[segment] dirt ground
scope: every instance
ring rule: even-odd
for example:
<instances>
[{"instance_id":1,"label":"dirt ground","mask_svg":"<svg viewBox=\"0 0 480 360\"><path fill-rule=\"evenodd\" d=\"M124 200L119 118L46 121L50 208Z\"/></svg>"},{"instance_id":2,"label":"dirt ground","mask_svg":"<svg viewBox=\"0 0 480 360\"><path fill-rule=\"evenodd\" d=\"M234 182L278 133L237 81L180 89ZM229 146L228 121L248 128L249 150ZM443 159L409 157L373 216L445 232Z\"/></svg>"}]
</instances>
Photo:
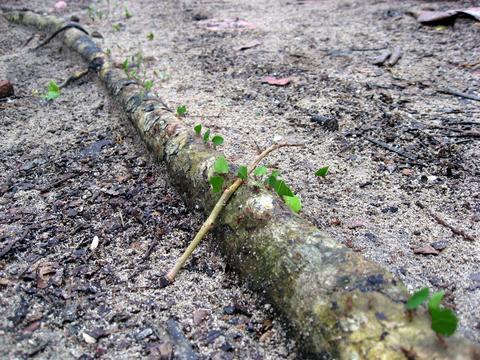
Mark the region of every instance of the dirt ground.
<instances>
[{"instance_id":1,"label":"dirt ground","mask_svg":"<svg viewBox=\"0 0 480 360\"><path fill-rule=\"evenodd\" d=\"M142 80L153 79L153 89L173 108L184 103L188 108L187 122L192 125L200 123L225 137L224 151L231 160L243 165L252 159L258 149L267 146L275 136L303 142L304 148L281 151L269 158L268 165L277 168L302 199L304 216L339 241L389 269L412 290L424 286L445 291L447 302L460 316L460 331L472 340L480 341L480 221L479 102L445 93L446 89L479 95L480 63L480 25L472 19L458 18L454 26L422 26L408 12L419 8L440 10L474 6L476 1L314 1L150 1L111 1L69 3L63 16L76 15L104 48L120 63L127 59ZM393 66L372 65L372 60L387 49L401 48L401 59ZM34 1L14 3L51 12L54 2ZM290 79L286 86L273 86L260 81L265 76ZM324 180L312 175L318 167L330 166L330 173ZM476 240L470 241L440 223L434 215Z\"/></svg>"},{"instance_id":2,"label":"dirt ground","mask_svg":"<svg viewBox=\"0 0 480 360\"><path fill-rule=\"evenodd\" d=\"M128 359L149 357L153 359L230 359L292 359L296 357L293 342L288 340L269 306L238 284L234 276L225 272L225 265L212 246L202 246L173 286L163 289L158 286L160 276L171 267L201 223L200 215L187 211L179 195L168 185L163 167L155 164L132 128L93 77L88 77L62 90L60 97L51 103L43 100L47 82L53 78L59 83L83 66L81 59L64 51L56 44L34 52L25 43L34 33L30 30L12 26L0 17L0 33L10 35L0 37L0 78L9 78L14 84L17 96L0 104L0 288L0 359L39 358L60 359ZM98 247L92 250L91 243L98 237Z\"/></svg>"}]
</instances>

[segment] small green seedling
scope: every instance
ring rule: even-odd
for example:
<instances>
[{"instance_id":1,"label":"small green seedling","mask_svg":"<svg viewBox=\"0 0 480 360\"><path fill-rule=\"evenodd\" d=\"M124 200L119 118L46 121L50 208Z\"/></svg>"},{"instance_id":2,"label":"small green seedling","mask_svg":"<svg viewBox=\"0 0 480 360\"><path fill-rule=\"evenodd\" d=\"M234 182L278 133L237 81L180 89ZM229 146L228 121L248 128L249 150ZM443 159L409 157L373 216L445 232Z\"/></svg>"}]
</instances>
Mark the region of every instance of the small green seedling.
<instances>
[{"instance_id":1,"label":"small green seedling","mask_svg":"<svg viewBox=\"0 0 480 360\"><path fill-rule=\"evenodd\" d=\"M98 17L101 21L104 15L105 14L101 11L97 10L91 4L87 9L89 18L93 21L95 21L95 17Z\"/></svg>"},{"instance_id":2,"label":"small green seedling","mask_svg":"<svg viewBox=\"0 0 480 360\"><path fill-rule=\"evenodd\" d=\"M187 107L185 105L181 105L177 107L176 112L177 116L181 117L185 115L187 112Z\"/></svg>"},{"instance_id":3,"label":"small green seedling","mask_svg":"<svg viewBox=\"0 0 480 360\"><path fill-rule=\"evenodd\" d=\"M198 137L199 136L201 135L202 128L202 125L200 124L198 124L194 126L194 130Z\"/></svg>"},{"instance_id":4,"label":"small green seedling","mask_svg":"<svg viewBox=\"0 0 480 360\"><path fill-rule=\"evenodd\" d=\"M283 199L285 203L293 212L297 213L301 211L302 207L301 201L299 197L293 193L293 192L283 179L279 179L280 173L274 170L267 179L266 183L273 188L278 195ZM254 171L254 175L257 175L257 169L259 174L263 175L267 172L266 169L258 168Z\"/></svg>"},{"instance_id":5,"label":"small green seedling","mask_svg":"<svg viewBox=\"0 0 480 360\"><path fill-rule=\"evenodd\" d=\"M324 166L326 167L322 167L315 172L315 176L320 177L326 177L327 174L329 170L329 166Z\"/></svg>"},{"instance_id":6,"label":"small green seedling","mask_svg":"<svg viewBox=\"0 0 480 360\"><path fill-rule=\"evenodd\" d=\"M217 193L221 191L223 187L224 182L224 178L220 176L213 176L209 178L209 182L212 187L212 191L215 193Z\"/></svg>"},{"instance_id":7,"label":"small green seedling","mask_svg":"<svg viewBox=\"0 0 480 360\"><path fill-rule=\"evenodd\" d=\"M209 182L212 187L212 192L217 193L221 191L223 187L225 181L222 175L230 173L229 172L229 165L227 161L224 156L221 156L215 161L214 166L214 172L218 175L215 175L209 178Z\"/></svg>"},{"instance_id":8,"label":"small green seedling","mask_svg":"<svg viewBox=\"0 0 480 360\"><path fill-rule=\"evenodd\" d=\"M151 80L146 80L144 83L144 88L148 91L150 91L152 89L153 85L153 81Z\"/></svg>"},{"instance_id":9,"label":"small green seedling","mask_svg":"<svg viewBox=\"0 0 480 360\"><path fill-rule=\"evenodd\" d=\"M129 62L128 58L124 60L121 65L123 70L126 72L124 73L128 73L129 68L130 64L129 66Z\"/></svg>"},{"instance_id":10,"label":"small green seedling","mask_svg":"<svg viewBox=\"0 0 480 360\"><path fill-rule=\"evenodd\" d=\"M243 180L246 180L248 176L248 170L246 166L241 165L238 170L237 175L237 176Z\"/></svg>"},{"instance_id":11,"label":"small green seedling","mask_svg":"<svg viewBox=\"0 0 480 360\"><path fill-rule=\"evenodd\" d=\"M297 213L301 211L302 207L301 201L299 197L295 195L293 196L283 196L285 203L293 212Z\"/></svg>"},{"instance_id":12,"label":"small green seedling","mask_svg":"<svg viewBox=\"0 0 480 360\"><path fill-rule=\"evenodd\" d=\"M125 11L124 14L126 19L129 19L133 16L129 11L127 7L125 7Z\"/></svg>"},{"instance_id":13,"label":"small green seedling","mask_svg":"<svg viewBox=\"0 0 480 360\"><path fill-rule=\"evenodd\" d=\"M117 32L121 31L122 27L123 26L119 23L115 24L112 25L113 30Z\"/></svg>"},{"instance_id":14,"label":"small green seedling","mask_svg":"<svg viewBox=\"0 0 480 360\"><path fill-rule=\"evenodd\" d=\"M223 137L219 135L214 135L216 136L213 136L211 140L214 145L215 146L219 146L223 144L224 140L224 138Z\"/></svg>"},{"instance_id":15,"label":"small green seedling","mask_svg":"<svg viewBox=\"0 0 480 360\"><path fill-rule=\"evenodd\" d=\"M60 96L60 89L56 82L53 80L52 80L48 83L47 90L47 94L45 95L45 99L49 101L50 101L54 100Z\"/></svg>"},{"instance_id":16,"label":"small green seedling","mask_svg":"<svg viewBox=\"0 0 480 360\"><path fill-rule=\"evenodd\" d=\"M214 171L218 174L228 174L229 170L229 165L227 161L224 156L221 156L215 161L214 166Z\"/></svg>"},{"instance_id":17,"label":"small green seedling","mask_svg":"<svg viewBox=\"0 0 480 360\"><path fill-rule=\"evenodd\" d=\"M203 140L206 144L209 140L210 136L210 131L208 128L204 134L203 139Z\"/></svg>"},{"instance_id":18,"label":"small green seedling","mask_svg":"<svg viewBox=\"0 0 480 360\"><path fill-rule=\"evenodd\" d=\"M423 288L412 295L407 302L406 305L407 310L415 310L423 303L428 299L429 293L429 289L427 288Z\"/></svg>"},{"instance_id":19,"label":"small green seedling","mask_svg":"<svg viewBox=\"0 0 480 360\"><path fill-rule=\"evenodd\" d=\"M431 319L431 328L437 335L444 336L450 336L454 334L458 325L458 319L452 310L439 307L444 296L444 292L440 291L431 296L428 302L428 309ZM407 310L414 311L428 299L429 295L429 288L423 288L412 295L407 302L406 305Z\"/></svg>"},{"instance_id":20,"label":"small green seedling","mask_svg":"<svg viewBox=\"0 0 480 360\"><path fill-rule=\"evenodd\" d=\"M268 170L265 166L260 166L256 168L253 173L255 177L256 176L259 177L263 176L267 174Z\"/></svg>"},{"instance_id":21,"label":"small green seedling","mask_svg":"<svg viewBox=\"0 0 480 360\"><path fill-rule=\"evenodd\" d=\"M153 32L149 32L147 35L147 39L150 41L153 41L154 39L154 34Z\"/></svg>"}]
</instances>

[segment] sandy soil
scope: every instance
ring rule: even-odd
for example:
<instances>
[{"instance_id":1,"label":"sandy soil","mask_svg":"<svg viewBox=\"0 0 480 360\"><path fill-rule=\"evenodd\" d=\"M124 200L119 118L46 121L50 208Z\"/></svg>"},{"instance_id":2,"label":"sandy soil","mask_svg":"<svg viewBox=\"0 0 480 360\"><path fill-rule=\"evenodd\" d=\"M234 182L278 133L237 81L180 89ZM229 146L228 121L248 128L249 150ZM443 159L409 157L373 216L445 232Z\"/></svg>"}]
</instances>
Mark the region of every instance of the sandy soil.
<instances>
[{"instance_id":1,"label":"sandy soil","mask_svg":"<svg viewBox=\"0 0 480 360\"><path fill-rule=\"evenodd\" d=\"M418 8L447 9L472 6L472 1L294 1L161 1L84 1L69 8L65 15L76 14L87 28L100 34L99 42L120 63L128 58L130 63L140 63L140 78L154 80L154 90L173 108L185 103L190 111L185 121L191 124L201 123L226 137L224 151L233 162L246 163L276 136L304 142L304 149L280 151L268 160L269 166L279 169L303 200L305 217L343 243L389 269L412 290L422 286L446 290L448 304L461 316L460 330L469 338L480 341L480 271L480 176L478 139L465 134L479 131L479 102L443 93L441 89L448 87L478 95L480 70L478 41L480 25L469 19L458 19L453 27L423 27L407 12ZM372 65L372 59L395 46L402 50L402 58L393 67ZM237 19L253 24L255 28L211 31L214 20ZM429 212L434 212L454 227L461 229L477 240L468 241L437 222ZM286 87L271 86L260 81L266 75L292 80ZM311 119L314 115L338 124L339 130L331 131ZM414 250L432 244L439 249L437 255L414 254ZM326 179L314 178L314 171L325 164L331 167ZM50 11L52 3L33 1L27 6ZM380 141L401 151L403 156L371 142ZM238 48L255 43L254 47L242 50Z\"/></svg>"},{"instance_id":2,"label":"sandy soil","mask_svg":"<svg viewBox=\"0 0 480 360\"><path fill-rule=\"evenodd\" d=\"M293 342L289 341L270 307L238 284L233 275L226 274L225 265L212 246L202 245L173 286L162 289L158 286L160 276L174 263L201 224L200 214L188 212L179 196L168 184L161 166L155 164L129 124L117 110L94 76L89 76L63 89L59 98L52 102L43 100L47 82L53 78L59 83L83 66L82 59L67 53L57 43L35 52L31 50L39 36L24 45L34 32L7 23L2 17L0 21L0 33L10 35L0 37L0 78L12 80L17 96L0 104L0 257L0 359L36 358L53 359L129 359L136 358L169 359L173 357L180 359L292 359L296 357ZM91 243L98 237L98 247L92 250Z\"/></svg>"}]
</instances>

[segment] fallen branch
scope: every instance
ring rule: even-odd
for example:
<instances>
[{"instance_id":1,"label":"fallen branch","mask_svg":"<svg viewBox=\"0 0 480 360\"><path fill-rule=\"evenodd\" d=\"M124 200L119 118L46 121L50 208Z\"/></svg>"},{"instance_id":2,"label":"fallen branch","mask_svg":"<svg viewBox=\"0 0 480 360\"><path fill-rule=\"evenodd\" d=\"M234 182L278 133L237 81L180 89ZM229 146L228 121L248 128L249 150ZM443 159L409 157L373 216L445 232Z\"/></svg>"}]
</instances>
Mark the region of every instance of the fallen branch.
<instances>
[{"instance_id":1,"label":"fallen branch","mask_svg":"<svg viewBox=\"0 0 480 360\"><path fill-rule=\"evenodd\" d=\"M264 188L245 183L236 192L219 216L214 231L215 239L229 264L239 277L276 309L278 316L285 319L292 336L297 340L298 348L306 358L371 359L406 359L403 349L416 354L418 359L472 359L480 357L480 349L470 341L460 336L445 338L446 347L442 347L431 328L431 321L427 312L418 312L413 319L406 316L404 304L409 295L404 285L385 270L344 246L299 216L292 213L279 197ZM144 87L131 81L123 71L115 67L109 58L92 39L76 28L70 28L59 35L67 47L80 54L87 63L98 60L98 76L124 110L153 154L164 162L171 182L183 196L188 206L206 211L213 208L219 198L209 190L208 175L214 161L220 154L207 146L173 114L163 109L158 102L146 99ZM44 16L30 12L9 12L4 15L12 21L51 31L65 25L62 20L52 16Z\"/></svg>"},{"instance_id":2,"label":"fallen branch","mask_svg":"<svg viewBox=\"0 0 480 360\"><path fill-rule=\"evenodd\" d=\"M467 234L463 229L460 229L448 223L439 215L428 208L422 203L418 201L417 200L416 205L425 210L434 218L436 222L445 227L451 230L454 234L462 236L465 240L471 241L475 241L475 238L471 235Z\"/></svg>"}]
</instances>

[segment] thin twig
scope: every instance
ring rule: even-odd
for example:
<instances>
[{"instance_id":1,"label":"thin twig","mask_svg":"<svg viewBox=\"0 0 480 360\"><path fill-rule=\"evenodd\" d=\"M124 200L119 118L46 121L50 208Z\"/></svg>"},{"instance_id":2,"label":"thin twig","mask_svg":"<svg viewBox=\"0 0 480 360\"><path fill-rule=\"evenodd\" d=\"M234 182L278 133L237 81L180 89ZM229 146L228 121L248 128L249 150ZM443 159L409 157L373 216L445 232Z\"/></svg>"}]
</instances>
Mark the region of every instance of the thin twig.
<instances>
[{"instance_id":1,"label":"thin twig","mask_svg":"<svg viewBox=\"0 0 480 360\"><path fill-rule=\"evenodd\" d=\"M50 42L55 36L59 34L59 33L71 28L75 28L81 31L87 35L89 35L89 33L82 27L78 24L74 23L68 23L57 30L44 41L35 47L34 50L36 50L44 46Z\"/></svg>"},{"instance_id":2,"label":"thin twig","mask_svg":"<svg viewBox=\"0 0 480 360\"><path fill-rule=\"evenodd\" d=\"M365 139L374 144L392 152L394 152L401 156L405 157L411 160L417 160L416 156L405 151L403 149L392 146L382 141L374 139L368 137L364 137Z\"/></svg>"},{"instance_id":3,"label":"thin twig","mask_svg":"<svg viewBox=\"0 0 480 360\"><path fill-rule=\"evenodd\" d=\"M231 197L244 181L243 179L237 178L222 194L220 198L215 205L210 214L201 227L192 241L184 252L167 274L166 278L170 284L173 282L176 276L200 242L208 233L212 229L217 218ZM255 159L248 167L248 174L251 174L262 160L272 152L282 147L293 146L303 146L303 144L296 144L282 143L280 144L275 144L266 149L259 155Z\"/></svg>"},{"instance_id":4,"label":"thin twig","mask_svg":"<svg viewBox=\"0 0 480 360\"><path fill-rule=\"evenodd\" d=\"M80 79L85 76L89 73L89 68L82 70L76 72L71 76L66 79L63 83L59 85L59 88L63 88L70 84L72 82Z\"/></svg>"},{"instance_id":5,"label":"thin twig","mask_svg":"<svg viewBox=\"0 0 480 360\"><path fill-rule=\"evenodd\" d=\"M480 96L479 96L472 94L465 93L449 87L442 87L437 90L438 92L452 95L468 99L478 101L480 101Z\"/></svg>"},{"instance_id":6,"label":"thin twig","mask_svg":"<svg viewBox=\"0 0 480 360\"><path fill-rule=\"evenodd\" d=\"M465 239L469 241L475 241L475 239L472 235L468 234L462 229L457 228L450 224L445 221L444 219L434 212L426 207L424 204L417 200L416 205L425 210L433 217L436 222L451 230L454 234L462 236Z\"/></svg>"}]
</instances>

